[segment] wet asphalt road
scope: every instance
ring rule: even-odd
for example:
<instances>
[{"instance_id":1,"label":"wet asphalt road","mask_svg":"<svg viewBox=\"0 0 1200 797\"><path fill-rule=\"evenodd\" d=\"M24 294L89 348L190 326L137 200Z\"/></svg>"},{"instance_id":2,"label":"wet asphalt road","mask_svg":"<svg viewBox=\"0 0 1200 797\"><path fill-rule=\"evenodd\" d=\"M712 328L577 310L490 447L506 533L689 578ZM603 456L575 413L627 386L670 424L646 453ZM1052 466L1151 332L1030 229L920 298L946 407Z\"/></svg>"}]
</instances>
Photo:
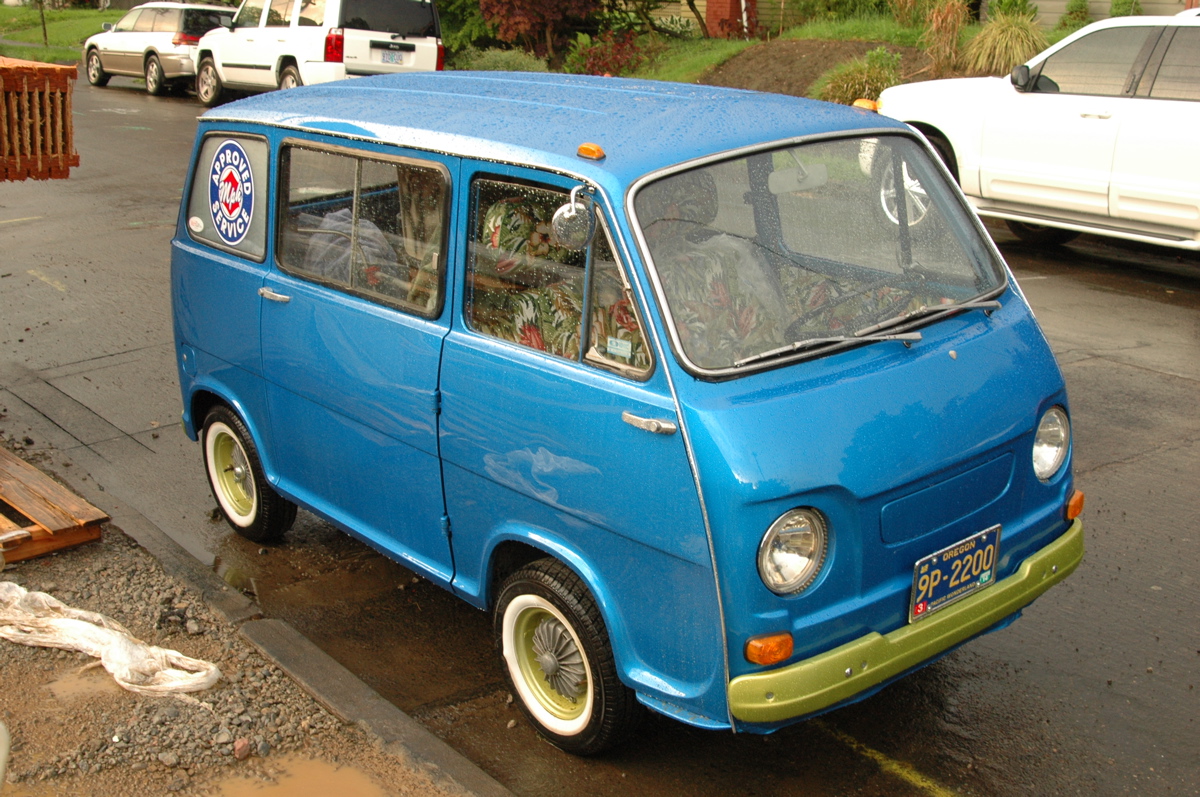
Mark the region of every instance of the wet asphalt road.
<instances>
[{"instance_id":1,"label":"wet asphalt road","mask_svg":"<svg viewBox=\"0 0 1200 797\"><path fill-rule=\"evenodd\" d=\"M188 97L150 98L119 77L104 90L77 83L74 121L82 164L67 182L0 184L0 411L0 432L60 451L116 498L135 508L238 587L254 591L267 614L288 620L392 701L443 737L520 795L929 794L1200 794L1200 456L1200 257L1088 239L1053 252L1029 248L995 227L997 239L1031 302L1064 369L1072 401L1078 486L1086 492L1087 557L1075 575L1031 606L1016 625L973 642L867 701L767 737L704 732L651 716L635 743L603 760L575 760L538 741L506 698L486 616L304 513L284 545L261 552L209 517L213 507L196 448L181 433L169 318L168 250L199 106Z\"/></svg>"}]
</instances>

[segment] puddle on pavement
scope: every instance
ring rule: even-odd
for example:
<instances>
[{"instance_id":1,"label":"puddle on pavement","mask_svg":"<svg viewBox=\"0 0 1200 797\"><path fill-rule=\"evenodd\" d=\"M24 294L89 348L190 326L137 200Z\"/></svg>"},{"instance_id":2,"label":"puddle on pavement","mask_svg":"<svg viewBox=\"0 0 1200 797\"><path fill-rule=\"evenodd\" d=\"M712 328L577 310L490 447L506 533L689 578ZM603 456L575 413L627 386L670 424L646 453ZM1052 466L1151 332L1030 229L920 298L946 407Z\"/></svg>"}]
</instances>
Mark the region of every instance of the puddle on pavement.
<instances>
[{"instance_id":1,"label":"puddle on pavement","mask_svg":"<svg viewBox=\"0 0 1200 797\"><path fill-rule=\"evenodd\" d=\"M45 686L57 700L67 701L103 694L117 694L123 691L108 672L100 666L81 671L74 671L58 678Z\"/></svg>"},{"instance_id":2,"label":"puddle on pavement","mask_svg":"<svg viewBox=\"0 0 1200 797\"><path fill-rule=\"evenodd\" d=\"M280 771L273 783L241 777L224 780L218 783L220 797L326 797L331 794L336 794L340 797L386 797L387 793L362 770L349 766L337 767L326 761L304 759L297 756L285 756L276 762Z\"/></svg>"}]
</instances>

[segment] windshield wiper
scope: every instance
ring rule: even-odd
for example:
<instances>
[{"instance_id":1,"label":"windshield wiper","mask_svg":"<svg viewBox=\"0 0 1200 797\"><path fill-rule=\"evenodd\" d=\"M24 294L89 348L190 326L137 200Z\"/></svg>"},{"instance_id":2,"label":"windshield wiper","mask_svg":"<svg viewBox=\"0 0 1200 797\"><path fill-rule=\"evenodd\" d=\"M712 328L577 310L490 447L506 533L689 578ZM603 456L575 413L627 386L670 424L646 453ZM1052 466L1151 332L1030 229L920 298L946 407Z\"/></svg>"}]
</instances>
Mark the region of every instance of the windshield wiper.
<instances>
[{"instance_id":1,"label":"windshield wiper","mask_svg":"<svg viewBox=\"0 0 1200 797\"><path fill-rule=\"evenodd\" d=\"M842 343L851 343L896 340L908 343L922 340L922 335L918 332L878 335L865 334L860 332L853 335L813 338L799 341L750 356L734 362L734 367L741 367L748 364L807 349Z\"/></svg>"},{"instance_id":2,"label":"windshield wiper","mask_svg":"<svg viewBox=\"0 0 1200 797\"><path fill-rule=\"evenodd\" d=\"M855 332L855 336L868 336L877 331L929 315L946 312L982 309L996 309L1002 307L1001 302L994 300L972 300L965 302L923 306L870 326L864 328Z\"/></svg>"}]
</instances>

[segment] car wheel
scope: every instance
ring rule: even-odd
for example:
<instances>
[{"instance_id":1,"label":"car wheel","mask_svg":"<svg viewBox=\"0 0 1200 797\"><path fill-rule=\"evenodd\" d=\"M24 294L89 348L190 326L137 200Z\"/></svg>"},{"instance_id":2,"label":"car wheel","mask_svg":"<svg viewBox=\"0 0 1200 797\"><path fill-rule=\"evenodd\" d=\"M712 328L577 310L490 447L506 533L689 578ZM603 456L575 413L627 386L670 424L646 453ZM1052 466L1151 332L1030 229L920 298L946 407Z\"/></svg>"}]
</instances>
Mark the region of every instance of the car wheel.
<instances>
[{"instance_id":1,"label":"car wheel","mask_svg":"<svg viewBox=\"0 0 1200 797\"><path fill-rule=\"evenodd\" d=\"M202 446L206 470L212 491L222 513L234 530L247 539L261 543L279 540L291 526L296 516L296 506L276 493L265 478L255 445L242 420L226 406L218 405L207 414L203 428Z\"/></svg>"},{"instance_id":2,"label":"car wheel","mask_svg":"<svg viewBox=\"0 0 1200 797\"><path fill-rule=\"evenodd\" d=\"M86 72L89 83L94 86L101 87L105 86L109 82L110 76L104 72L98 52L94 49L88 52L86 63Z\"/></svg>"},{"instance_id":3,"label":"car wheel","mask_svg":"<svg viewBox=\"0 0 1200 797\"><path fill-rule=\"evenodd\" d=\"M302 80L297 68L289 65L282 70L279 80L279 90L295 88L303 85Z\"/></svg>"},{"instance_id":4,"label":"car wheel","mask_svg":"<svg viewBox=\"0 0 1200 797\"><path fill-rule=\"evenodd\" d=\"M1044 246L1050 246L1061 245L1071 241L1078 237L1080 233L1076 231L1040 225L1030 224L1006 219L1006 224L1012 233L1025 243Z\"/></svg>"},{"instance_id":5,"label":"car wheel","mask_svg":"<svg viewBox=\"0 0 1200 797\"><path fill-rule=\"evenodd\" d=\"M497 645L501 650L506 677L525 715L544 738L568 753L587 756L604 751L629 736L642 712L633 692L620 681L605 626L595 602L580 578L561 562L548 557L534 562L513 573L503 584L495 607L494 626Z\"/></svg>"},{"instance_id":6,"label":"car wheel","mask_svg":"<svg viewBox=\"0 0 1200 797\"><path fill-rule=\"evenodd\" d=\"M907 163L901 163L905 204L905 211L908 227L914 227L921 223L929 212L931 201L925 188L915 176L910 173ZM890 156L876 165L874 170L880 185L877 209L892 224L899 224L899 210L897 201L898 187L894 175L894 165Z\"/></svg>"},{"instance_id":7,"label":"car wheel","mask_svg":"<svg viewBox=\"0 0 1200 797\"><path fill-rule=\"evenodd\" d=\"M149 94L157 96L162 95L166 89L166 83L160 62L156 55L151 55L147 60L145 66L145 77L146 89Z\"/></svg>"},{"instance_id":8,"label":"car wheel","mask_svg":"<svg viewBox=\"0 0 1200 797\"><path fill-rule=\"evenodd\" d=\"M205 107L212 107L220 102L223 91L223 86L214 62L211 58L206 58L201 61L197 72L196 83L196 92L199 100Z\"/></svg>"}]
</instances>

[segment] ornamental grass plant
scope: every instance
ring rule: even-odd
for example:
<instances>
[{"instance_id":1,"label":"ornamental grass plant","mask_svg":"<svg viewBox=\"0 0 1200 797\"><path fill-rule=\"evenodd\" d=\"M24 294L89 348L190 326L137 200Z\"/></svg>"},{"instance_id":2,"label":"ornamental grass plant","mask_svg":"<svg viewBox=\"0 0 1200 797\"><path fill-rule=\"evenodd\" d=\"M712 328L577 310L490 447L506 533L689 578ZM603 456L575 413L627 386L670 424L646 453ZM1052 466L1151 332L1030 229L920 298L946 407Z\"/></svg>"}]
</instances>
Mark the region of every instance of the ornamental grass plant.
<instances>
[{"instance_id":1,"label":"ornamental grass plant","mask_svg":"<svg viewBox=\"0 0 1200 797\"><path fill-rule=\"evenodd\" d=\"M926 17L926 27L921 39L921 44L931 61L931 70L933 77L940 77L955 72L959 67L961 60L961 48L960 44L962 33L969 21L969 13L967 5L963 0L939 0L930 9Z\"/></svg>"},{"instance_id":2,"label":"ornamental grass plant","mask_svg":"<svg viewBox=\"0 0 1200 797\"><path fill-rule=\"evenodd\" d=\"M965 53L965 66L968 71L977 75L1006 75L1017 65L1023 63L1048 46L1047 39L1038 26L1034 13L996 13L968 44Z\"/></svg>"}]
</instances>

